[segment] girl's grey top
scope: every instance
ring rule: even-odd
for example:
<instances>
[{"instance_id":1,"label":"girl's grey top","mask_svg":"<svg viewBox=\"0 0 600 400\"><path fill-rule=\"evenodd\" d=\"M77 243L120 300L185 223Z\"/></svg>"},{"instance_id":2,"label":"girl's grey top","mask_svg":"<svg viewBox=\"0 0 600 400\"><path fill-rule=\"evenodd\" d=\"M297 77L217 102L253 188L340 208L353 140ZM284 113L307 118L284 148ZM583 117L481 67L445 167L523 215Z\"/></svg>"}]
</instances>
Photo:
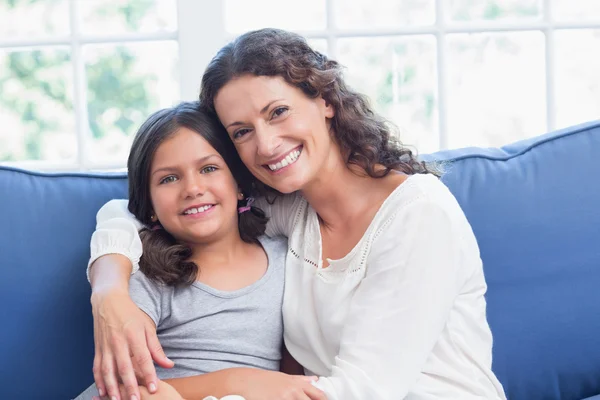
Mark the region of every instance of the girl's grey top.
<instances>
[{"instance_id":1,"label":"girl's grey top","mask_svg":"<svg viewBox=\"0 0 600 400\"><path fill-rule=\"evenodd\" d=\"M151 280L140 271L133 274L130 280L130 295L133 300L156 324L158 337L166 354L176 365L170 369L156 368L159 379L175 378L201 374L233 367L251 367L270 370L278 370L281 357L283 327L282 316L285 258L287 250L287 240L279 237L271 238L263 236L259 240L268 257L268 267L263 277L251 285L236 291L221 291L196 281L190 286L170 287Z\"/></svg>"}]
</instances>

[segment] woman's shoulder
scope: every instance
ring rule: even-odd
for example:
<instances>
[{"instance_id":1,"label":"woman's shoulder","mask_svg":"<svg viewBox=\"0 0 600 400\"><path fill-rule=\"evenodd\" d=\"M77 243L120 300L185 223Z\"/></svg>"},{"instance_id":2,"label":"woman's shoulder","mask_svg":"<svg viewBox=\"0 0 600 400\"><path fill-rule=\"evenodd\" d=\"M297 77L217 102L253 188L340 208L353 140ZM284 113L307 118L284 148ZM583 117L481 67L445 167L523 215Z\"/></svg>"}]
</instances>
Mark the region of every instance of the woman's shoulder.
<instances>
[{"instance_id":1,"label":"woman's shoulder","mask_svg":"<svg viewBox=\"0 0 600 400\"><path fill-rule=\"evenodd\" d=\"M397 186L384 202L376 216L376 221L380 227L389 224L390 220L406 219L414 213L427 212L433 209L437 209L451 215L463 215L462 211L455 198L451 192L437 176L430 174L416 174L410 176Z\"/></svg>"}]
</instances>

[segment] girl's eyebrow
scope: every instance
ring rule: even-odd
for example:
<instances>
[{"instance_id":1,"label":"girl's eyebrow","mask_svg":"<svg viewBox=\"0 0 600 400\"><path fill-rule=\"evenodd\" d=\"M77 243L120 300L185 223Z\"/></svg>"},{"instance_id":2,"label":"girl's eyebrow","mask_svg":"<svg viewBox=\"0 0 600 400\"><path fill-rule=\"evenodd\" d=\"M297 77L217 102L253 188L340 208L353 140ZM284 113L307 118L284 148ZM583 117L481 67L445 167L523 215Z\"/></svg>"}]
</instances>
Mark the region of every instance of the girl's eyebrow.
<instances>
[{"instance_id":1,"label":"girl's eyebrow","mask_svg":"<svg viewBox=\"0 0 600 400\"><path fill-rule=\"evenodd\" d=\"M273 103L283 100L284 99L275 99L270 102L260 110L260 114L264 114L269 108ZM238 121L236 121L226 126L226 129L228 129L233 126L243 125L245 123Z\"/></svg>"},{"instance_id":2,"label":"girl's eyebrow","mask_svg":"<svg viewBox=\"0 0 600 400\"><path fill-rule=\"evenodd\" d=\"M222 157L219 155L214 153L200 158L195 161L196 164L204 163L213 158L217 158L222 161ZM161 172L172 172L177 170L178 168L174 166L167 166L156 169L152 172L151 176L153 176L158 173Z\"/></svg>"}]
</instances>

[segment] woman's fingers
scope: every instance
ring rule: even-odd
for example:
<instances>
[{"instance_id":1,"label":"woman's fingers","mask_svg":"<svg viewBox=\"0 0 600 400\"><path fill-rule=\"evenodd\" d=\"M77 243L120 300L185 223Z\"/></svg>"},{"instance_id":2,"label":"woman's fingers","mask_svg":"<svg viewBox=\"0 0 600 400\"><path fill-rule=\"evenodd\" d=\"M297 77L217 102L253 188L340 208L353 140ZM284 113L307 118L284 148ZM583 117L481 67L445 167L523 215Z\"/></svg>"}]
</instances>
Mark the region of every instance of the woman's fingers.
<instances>
[{"instance_id":1,"label":"woman's fingers","mask_svg":"<svg viewBox=\"0 0 600 400\"><path fill-rule=\"evenodd\" d=\"M156 334L156 330L147 327L145 330L146 334L146 339L148 348L151 354L152 359L160 366L164 368L173 368L174 362L168 358L165 354ZM154 372L154 367L150 359L150 365Z\"/></svg>"},{"instance_id":2,"label":"woman's fingers","mask_svg":"<svg viewBox=\"0 0 600 400\"><path fill-rule=\"evenodd\" d=\"M117 378L116 373L117 373L116 369L115 362L113 355L109 351L104 351L102 358L101 365L101 373L103 381L105 386L106 396L112 399L120 400L119 390Z\"/></svg>"},{"instance_id":3,"label":"woman's fingers","mask_svg":"<svg viewBox=\"0 0 600 400\"><path fill-rule=\"evenodd\" d=\"M115 351L117 370L118 374L127 394L126 398L121 400L140 399L140 395L137 381L133 367L128 345L121 340L115 340L113 343L113 348Z\"/></svg>"},{"instance_id":4,"label":"woman's fingers","mask_svg":"<svg viewBox=\"0 0 600 400\"><path fill-rule=\"evenodd\" d=\"M102 361L101 353L96 350L93 366L93 374L96 387L100 396L105 396L106 392L105 386L101 371Z\"/></svg>"},{"instance_id":5,"label":"woman's fingers","mask_svg":"<svg viewBox=\"0 0 600 400\"><path fill-rule=\"evenodd\" d=\"M133 331L127 335L129 347L131 350L131 357L136 367L137 377L142 379L137 384L142 384L147 388L150 393L155 393L157 388L158 378L157 379L155 368L152 361L152 356L150 350L150 345L147 341L148 333L146 328Z\"/></svg>"},{"instance_id":6,"label":"woman's fingers","mask_svg":"<svg viewBox=\"0 0 600 400\"><path fill-rule=\"evenodd\" d=\"M104 382L101 372L102 360L102 354L100 346L100 342L101 344L103 339L97 324L96 319L94 319L94 338L95 352L93 364L93 374L95 383L100 396L104 396L106 393Z\"/></svg>"}]
</instances>

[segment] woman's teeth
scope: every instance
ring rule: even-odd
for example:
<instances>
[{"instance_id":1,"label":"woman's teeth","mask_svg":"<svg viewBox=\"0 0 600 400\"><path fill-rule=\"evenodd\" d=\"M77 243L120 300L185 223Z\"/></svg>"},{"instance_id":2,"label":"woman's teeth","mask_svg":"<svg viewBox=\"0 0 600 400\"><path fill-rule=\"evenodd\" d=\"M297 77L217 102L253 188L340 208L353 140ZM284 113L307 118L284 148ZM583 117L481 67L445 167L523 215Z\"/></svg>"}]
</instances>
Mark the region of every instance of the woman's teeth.
<instances>
[{"instance_id":1,"label":"woman's teeth","mask_svg":"<svg viewBox=\"0 0 600 400\"><path fill-rule=\"evenodd\" d=\"M298 159L301 152L300 150L297 150L290 152L284 159L279 162L275 164L268 164L268 166L272 171L276 171L282 168L294 163Z\"/></svg>"},{"instance_id":2,"label":"woman's teeth","mask_svg":"<svg viewBox=\"0 0 600 400\"><path fill-rule=\"evenodd\" d=\"M198 213L203 212L213 207L213 205L207 205L197 208L193 208L189 209L184 212L185 215L193 214L197 214Z\"/></svg>"}]
</instances>

